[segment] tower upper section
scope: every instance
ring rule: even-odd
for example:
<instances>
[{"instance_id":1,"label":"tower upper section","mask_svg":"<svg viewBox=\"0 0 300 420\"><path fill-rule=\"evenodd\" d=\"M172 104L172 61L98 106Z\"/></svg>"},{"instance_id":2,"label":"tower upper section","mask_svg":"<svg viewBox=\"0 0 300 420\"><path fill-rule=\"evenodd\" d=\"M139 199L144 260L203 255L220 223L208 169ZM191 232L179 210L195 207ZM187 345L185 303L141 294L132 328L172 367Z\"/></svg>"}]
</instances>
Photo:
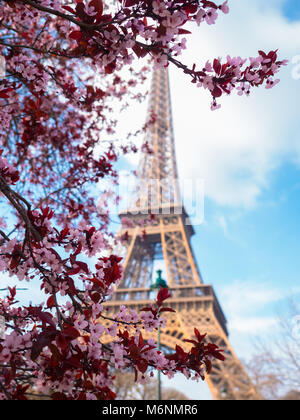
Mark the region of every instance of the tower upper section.
<instances>
[{"instance_id":1,"label":"tower upper section","mask_svg":"<svg viewBox=\"0 0 300 420\"><path fill-rule=\"evenodd\" d=\"M171 102L168 70L163 68L153 70L148 109L148 120L154 115L155 122L149 125L146 132L145 141L147 144L150 152L143 154L138 169L138 184L134 201L133 206L145 210L150 208L155 209L173 208L181 205L175 150L172 117Z\"/></svg>"}]
</instances>

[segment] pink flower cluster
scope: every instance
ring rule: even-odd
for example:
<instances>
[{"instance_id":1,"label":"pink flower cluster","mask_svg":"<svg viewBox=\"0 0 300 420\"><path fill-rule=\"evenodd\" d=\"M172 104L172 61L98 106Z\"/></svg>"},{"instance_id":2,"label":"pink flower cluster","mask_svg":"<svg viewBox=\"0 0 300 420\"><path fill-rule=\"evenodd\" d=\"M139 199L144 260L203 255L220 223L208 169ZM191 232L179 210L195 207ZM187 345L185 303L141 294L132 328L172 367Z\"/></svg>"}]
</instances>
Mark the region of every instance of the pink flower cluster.
<instances>
[{"instance_id":1,"label":"pink flower cluster","mask_svg":"<svg viewBox=\"0 0 300 420\"><path fill-rule=\"evenodd\" d=\"M250 57L248 65L247 60L240 57L236 57L232 58L228 55L226 62L222 63L219 59L215 59L212 64L208 61L202 71L196 71L194 67L190 72L198 86L209 90L213 97L212 110L219 109L221 105L218 105L216 100L224 94L229 95L235 88L240 97L244 94L249 95L252 87L258 87L264 83L267 90L279 83L279 79L274 80L274 77L281 67L287 65L287 60L280 61L277 57L277 51L271 51L267 54L260 50L258 57Z\"/></svg>"},{"instance_id":2,"label":"pink flower cluster","mask_svg":"<svg viewBox=\"0 0 300 420\"><path fill-rule=\"evenodd\" d=\"M8 163L7 159L2 157L3 150L0 149L0 177L4 180L9 184L15 184L19 179L19 172L12 167L13 166Z\"/></svg>"}]
</instances>

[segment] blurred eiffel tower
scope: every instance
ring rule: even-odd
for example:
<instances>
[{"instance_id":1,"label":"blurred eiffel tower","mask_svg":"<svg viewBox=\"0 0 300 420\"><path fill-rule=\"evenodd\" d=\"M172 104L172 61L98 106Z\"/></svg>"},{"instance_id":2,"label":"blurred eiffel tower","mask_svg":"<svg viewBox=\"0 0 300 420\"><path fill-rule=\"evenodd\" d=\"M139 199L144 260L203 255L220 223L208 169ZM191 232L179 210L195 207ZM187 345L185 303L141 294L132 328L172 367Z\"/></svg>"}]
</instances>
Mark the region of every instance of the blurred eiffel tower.
<instances>
[{"instance_id":1,"label":"blurred eiffel tower","mask_svg":"<svg viewBox=\"0 0 300 420\"><path fill-rule=\"evenodd\" d=\"M108 305L115 313L121 304L133 309L138 310L152 302L150 285L152 280L155 258L161 258L165 261L167 281L172 296L166 304L177 312L167 316L167 325L160 333L160 341L163 346L175 348L176 343L187 350L188 345L181 340L194 336L194 327L198 328L202 333L207 332L207 339L225 350L226 362L215 361L212 373L206 378L214 400L251 400L260 399L241 363L236 356L228 340L228 334L225 317L211 285L204 284L191 248L190 240L194 230L182 205L179 188L175 153L168 71L164 69L153 70L148 113L148 117L153 113L157 116L155 123L147 128L146 141L153 153L146 153L141 160L138 171L138 185L131 208L120 214L121 220L125 218L129 219L131 227L122 227L119 233L128 237L123 279ZM145 338L156 338L157 332L143 334ZM149 222L149 214L156 214L155 218Z\"/></svg>"}]
</instances>

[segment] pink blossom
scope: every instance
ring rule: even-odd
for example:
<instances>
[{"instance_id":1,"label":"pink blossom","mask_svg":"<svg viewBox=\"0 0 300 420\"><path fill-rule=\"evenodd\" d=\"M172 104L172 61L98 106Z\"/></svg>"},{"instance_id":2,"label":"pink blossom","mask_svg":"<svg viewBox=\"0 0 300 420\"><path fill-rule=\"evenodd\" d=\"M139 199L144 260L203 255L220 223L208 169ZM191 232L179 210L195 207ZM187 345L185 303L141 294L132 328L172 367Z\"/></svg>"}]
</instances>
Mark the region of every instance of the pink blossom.
<instances>
[{"instance_id":1,"label":"pink blossom","mask_svg":"<svg viewBox=\"0 0 300 420\"><path fill-rule=\"evenodd\" d=\"M211 106L211 110L213 111L217 110L221 108L221 105L216 103L217 102L212 102Z\"/></svg>"},{"instance_id":2,"label":"pink blossom","mask_svg":"<svg viewBox=\"0 0 300 420\"><path fill-rule=\"evenodd\" d=\"M241 83L239 87L237 88L238 92L238 95L241 96L244 94L247 96L250 94L250 87L249 85L245 83Z\"/></svg>"},{"instance_id":3,"label":"pink blossom","mask_svg":"<svg viewBox=\"0 0 300 420\"><path fill-rule=\"evenodd\" d=\"M153 12L154 13L161 17L164 17L169 16L170 13L166 7L164 1L156 0L152 2Z\"/></svg>"},{"instance_id":4,"label":"pink blossom","mask_svg":"<svg viewBox=\"0 0 300 420\"><path fill-rule=\"evenodd\" d=\"M221 11L226 14L228 14L229 13L228 0L226 0L220 7Z\"/></svg>"},{"instance_id":5,"label":"pink blossom","mask_svg":"<svg viewBox=\"0 0 300 420\"><path fill-rule=\"evenodd\" d=\"M205 10L201 9L200 9L196 16L195 20L196 20L198 27L204 20L204 16L205 18L206 14Z\"/></svg>"},{"instance_id":6,"label":"pink blossom","mask_svg":"<svg viewBox=\"0 0 300 420\"><path fill-rule=\"evenodd\" d=\"M88 325L88 323L82 315L80 316L75 320L74 325L74 326L80 330L84 330Z\"/></svg>"},{"instance_id":7,"label":"pink blossom","mask_svg":"<svg viewBox=\"0 0 300 420\"><path fill-rule=\"evenodd\" d=\"M216 10L212 8L211 9L207 9L209 10L205 13L204 19L205 18L206 23L210 25L215 24L216 21L218 17L218 14Z\"/></svg>"},{"instance_id":8,"label":"pink blossom","mask_svg":"<svg viewBox=\"0 0 300 420\"><path fill-rule=\"evenodd\" d=\"M266 89L270 89L272 88L280 82L280 79L272 80L274 79L269 79L268 81L267 79L266 85Z\"/></svg>"}]
</instances>

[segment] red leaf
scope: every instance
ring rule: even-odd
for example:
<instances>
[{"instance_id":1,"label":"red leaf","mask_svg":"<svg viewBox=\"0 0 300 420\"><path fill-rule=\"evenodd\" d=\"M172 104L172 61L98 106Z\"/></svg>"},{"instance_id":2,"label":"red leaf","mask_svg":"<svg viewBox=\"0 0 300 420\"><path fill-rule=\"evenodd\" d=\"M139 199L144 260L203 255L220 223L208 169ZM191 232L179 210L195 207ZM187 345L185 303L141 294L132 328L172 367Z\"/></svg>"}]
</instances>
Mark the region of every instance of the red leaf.
<instances>
[{"instance_id":1,"label":"red leaf","mask_svg":"<svg viewBox=\"0 0 300 420\"><path fill-rule=\"evenodd\" d=\"M144 347L144 340L142 334L143 333L140 333L139 338L139 346L140 348Z\"/></svg>"},{"instance_id":2,"label":"red leaf","mask_svg":"<svg viewBox=\"0 0 300 420\"><path fill-rule=\"evenodd\" d=\"M136 0L125 0L125 2L124 6L127 7L131 7L138 3L138 1Z\"/></svg>"},{"instance_id":3,"label":"red leaf","mask_svg":"<svg viewBox=\"0 0 300 420\"><path fill-rule=\"evenodd\" d=\"M224 350L219 349L217 345L210 343L208 343L207 347L206 345L207 350L206 350L205 354L210 355L219 360L224 361L225 359L224 354L223 356L220 352L224 351Z\"/></svg>"},{"instance_id":4,"label":"red leaf","mask_svg":"<svg viewBox=\"0 0 300 420\"><path fill-rule=\"evenodd\" d=\"M183 339L183 342L186 342L191 343L195 346L199 345L197 344L199 343L194 340L187 339Z\"/></svg>"},{"instance_id":5,"label":"red leaf","mask_svg":"<svg viewBox=\"0 0 300 420\"><path fill-rule=\"evenodd\" d=\"M135 360L137 360L140 356L140 349L135 345L131 345L129 348L130 357Z\"/></svg>"},{"instance_id":6,"label":"red leaf","mask_svg":"<svg viewBox=\"0 0 300 420\"><path fill-rule=\"evenodd\" d=\"M208 374L211 372L212 368L212 362L210 360L206 359L205 361L206 369Z\"/></svg>"},{"instance_id":7,"label":"red leaf","mask_svg":"<svg viewBox=\"0 0 300 420\"><path fill-rule=\"evenodd\" d=\"M201 335L197 328L194 328L194 332L197 339L199 343L202 343L207 334Z\"/></svg>"},{"instance_id":8,"label":"red leaf","mask_svg":"<svg viewBox=\"0 0 300 420\"><path fill-rule=\"evenodd\" d=\"M58 349L54 344L51 343L47 345L51 351L52 355L51 360L51 364L53 367L57 367L61 359L61 355Z\"/></svg>"},{"instance_id":9,"label":"red leaf","mask_svg":"<svg viewBox=\"0 0 300 420\"><path fill-rule=\"evenodd\" d=\"M194 5L190 4L192 5L188 5L184 7L185 12L188 14L192 14L196 13L198 9L198 5Z\"/></svg>"},{"instance_id":10,"label":"red leaf","mask_svg":"<svg viewBox=\"0 0 300 420\"><path fill-rule=\"evenodd\" d=\"M159 292L158 291L157 299L157 303L160 307L162 303L162 302L168 298L172 296L171 295L169 292L168 288L161 288Z\"/></svg>"},{"instance_id":11,"label":"red leaf","mask_svg":"<svg viewBox=\"0 0 300 420\"><path fill-rule=\"evenodd\" d=\"M86 263L80 261L76 261L76 263L80 268L82 270L87 274L89 273L89 271L88 267Z\"/></svg>"},{"instance_id":12,"label":"red leaf","mask_svg":"<svg viewBox=\"0 0 300 420\"><path fill-rule=\"evenodd\" d=\"M68 11L73 14L75 14L75 12L71 7L67 6L61 6L62 8Z\"/></svg>"},{"instance_id":13,"label":"red leaf","mask_svg":"<svg viewBox=\"0 0 300 420\"><path fill-rule=\"evenodd\" d=\"M79 254L81 251L82 249L82 245L83 244L79 243L76 250L73 255L75 256Z\"/></svg>"},{"instance_id":14,"label":"red leaf","mask_svg":"<svg viewBox=\"0 0 300 420\"><path fill-rule=\"evenodd\" d=\"M93 292L95 293L89 293L89 295L94 303L98 303L99 301L101 296L100 295L98 292Z\"/></svg>"},{"instance_id":15,"label":"red leaf","mask_svg":"<svg viewBox=\"0 0 300 420\"><path fill-rule=\"evenodd\" d=\"M52 399L55 400L68 400L67 396L63 393L58 392L54 393L51 396Z\"/></svg>"},{"instance_id":16,"label":"red leaf","mask_svg":"<svg viewBox=\"0 0 300 420\"><path fill-rule=\"evenodd\" d=\"M74 31L69 34L69 38L76 40L78 40L82 39L83 35L84 34L80 31Z\"/></svg>"},{"instance_id":17,"label":"red leaf","mask_svg":"<svg viewBox=\"0 0 300 420\"><path fill-rule=\"evenodd\" d=\"M176 345L175 349L176 351L177 356L178 354L179 359L184 359L186 357L187 353L178 345Z\"/></svg>"},{"instance_id":18,"label":"red leaf","mask_svg":"<svg viewBox=\"0 0 300 420\"><path fill-rule=\"evenodd\" d=\"M10 92L14 90L11 88L6 88L7 89L3 89L1 92L0 90L0 98L8 99L9 97L9 95L6 95Z\"/></svg>"},{"instance_id":19,"label":"red leaf","mask_svg":"<svg viewBox=\"0 0 300 420\"><path fill-rule=\"evenodd\" d=\"M187 30L183 29L179 29L178 34L191 34L191 32Z\"/></svg>"},{"instance_id":20,"label":"red leaf","mask_svg":"<svg viewBox=\"0 0 300 420\"><path fill-rule=\"evenodd\" d=\"M81 268L78 266L76 267L74 267L67 272L67 273L69 276L78 274L80 272Z\"/></svg>"},{"instance_id":21,"label":"red leaf","mask_svg":"<svg viewBox=\"0 0 300 420\"><path fill-rule=\"evenodd\" d=\"M69 228L67 227L63 229L60 235L61 239L64 239L69 233Z\"/></svg>"},{"instance_id":22,"label":"red leaf","mask_svg":"<svg viewBox=\"0 0 300 420\"><path fill-rule=\"evenodd\" d=\"M141 359L137 361L136 365L141 373L145 373L146 372L148 367L148 363L147 360L143 359Z\"/></svg>"},{"instance_id":23,"label":"red leaf","mask_svg":"<svg viewBox=\"0 0 300 420\"><path fill-rule=\"evenodd\" d=\"M80 361L79 358L75 356L71 356L70 358L66 360L66 364L68 364L72 366L73 367L77 368L81 368L82 366Z\"/></svg>"},{"instance_id":24,"label":"red leaf","mask_svg":"<svg viewBox=\"0 0 300 420\"><path fill-rule=\"evenodd\" d=\"M82 401L82 400L86 400L86 393L82 392L81 391L77 399L77 400Z\"/></svg>"},{"instance_id":25,"label":"red leaf","mask_svg":"<svg viewBox=\"0 0 300 420\"><path fill-rule=\"evenodd\" d=\"M8 289L10 293L10 298L13 299L15 297L16 293L16 286L15 286L12 288L8 286Z\"/></svg>"},{"instance_id":26,"label":"red leaf","mask_svg":"<svg viewBox=\"0 0 300 420\"><path fill-rule=\"evenodd\" d=\"M13 251L11 260L10 264L10 268L12 269L16 268L19 264L21 260L21 250L22 252L21 246L17 244L14 248Z\"/></svg>"},{"instance_id":27,"label":"red leaf","mask_svg":"<svg viewBox=\"0 0 300 420\"><path fill-rule=\"evenodd\" d=\"M267 57L267 56L265 52L261 50L258 51L258 52L265 60Z\"/></svg>"},{"instance_id":28,"label":"red leaf","mask_svg":"<svg viewBox=\"0 0 300 420\"><path fill-rule=\"evenodd\" d=\"M212 96L216 98L221 97L223 92L222 92L221 88L220 88L217 86L215 86L211 93L212 93Z\"/></svg>"},{"instance_id":29,"label":"red leaf","mask_svg":"<svg viewBox=\"0 0 300 420\"><path fill-rule=\"evenodd\" d=\"M33 343L31 350L31 358L34 362L40 354L42 350L45 346L47 346L55 339L57 332L57 331L52 329L48 327L49 328L39 334L35 341Z\"/></svg>"},{"instance_id":30,"label":"red leaf","mask_svg":"<svg viewBox=\"0 0 300 420\"><path fill-rule=\"evenodd\" d=\"M219 360L223 361L227 360L226 359L220 352L224 350L218 350L214 352L213 351L212 355Z\"/></svg>"},{"instance_id":31,"label":"red leaf","mask_svg":"<svg viewBox=\"0 0 300 420\"><path fill-rule=\"evenodd\" d=\"M221 68L221 64L219 60L218 59L214 59L213 66L214 71L218 74L220 74Z\"/></svg>"},{"instance_id":32,"label":"red leaf","mask_svg":"<svg viewBox=\"0 0 300 420\"><path fill-rule=\"evenodd\" d=\"M137 382L138 376L138 372L136 368L134 367L135 378L135 382Z\"/></svg>"},{"instance_id":33,"label":"red leaf","mask_svg":"<svg viewBox=\"0 0 300 420\"><path fill-rule=\"evenodd\" d=\"M55 306L55 300L53 295L49 297L47 301L47 308L51 308Z\"/></svg>"},{"instance_id":34,"label":"red leaf","mask_svg":"<svg viewBox=\"0 0 300 420\"><path fill-rule=\"evenodd\" d=\"M58 251L55 251L52 247L49 251L54 255L56 256L59 261L61 261L61 257L60 256L57 252Z\"/></svg>"},{"instance_id":35,"label":"red leaf","mask_svg":"<svg viewBox=\"0 0 300 420\"><path fill-rule=\"evenodd\" d=\"M32 346L31 351L31 357L32 361L35 361L40 354L42 350L42 348L38 343L34 343Z\"/></svg>"},{"instance_id":36,"label":"red leaf","mask_svg":"<svg viewBox=\"0 0 300 420\"><path fill-rule=\"evenodd\" d=\"M142 54L141 51L141 49L139 45L135 44L132 49L134 51L138 58L140 58Z\"/></svg>"},{"instance_id":37,"label":"red leaf","mask_svg":"<svg viewBox=\"0 0 300 420\"><path fill-rule=\"evenodd\" d=\"M100 17L103 13L103 1L101 0L92 0L89 4L89 6L93 6L97 12L97 17Z\"/></svg>"},{"instance_id":38,"label":"red leaf","mask_svg":"<svg viewBox=\"0 0 300 420\"><path fill-rule=\"evenodd\" d=\"M85 11L85 6L83 2L81 1L77 1L76 10L76 15L83 20L85 19L87 15Z\"/></svg>"},{"instance_id":39,"label":"red leaf","mask_svg":"<svg viewBox=\"0 0 300 420\"><path fill-rule=\"evenodd\" d=\"M63 350L63 351L67 349L69 344L65 336L63 335L65 334L59 334L56 338L56 343L59 348Z\"/></svg>"},{"instance_id":40,"label":"red leaf","mask_svg":"<svg viewBox=\"0 0 300 420\"><path fill-rule=\"evenodd\" d=\"M75 328L71 326L64 328L63 333L66 336L72 339L73 340L79 337L80 335L79 331Z\"/></svg>"},{"instance_id":41,"label":"red leaf","mask_svg":"<svg viewBox=\"0 0 300 420\"><path fill-rule=\"evenodd\" d=\"M93 283L93 284L99 288L103 288L104 286L104 285L100 280L95 277L87 279Z\"/></svg>"},{"instance_id":42,"label":"red leaf","mask_svg":"<svg viewBox=\"0 0 300 420\"><path fill-rule=\"evenodd\" d=\"M111 63L106 66L105 69L106 74L112 74L115 70L116 66L116 62L115 61Z\"/></svg>"},{"instance_id":43,"label":"red leaf","mask_svg":"<svg viewBox=\"0 0 300 420\"><path fill-rule=\"evenodd\" d=\"M76 290L74 282L72 278L70 277L68 277L67 280L69 288L69 292L73 294L74 295L76 294Z\"/></svg>"},{"instance_id":44,"label":"red leaf","mask_svg":"<svg viewBox=\"0 0 300 420\"><path fill-rule=\"evenodd\" d=\"M175 312L173 313L177 312L171 308L162 308L161 307L160 312Z\"/></svg>"},{"instance_id":45,"label":"red leaf","mask_svg":"<svg viewBox=\"0 0 300 420\"><path fill-rule=\"evenodd\" d=\"M54 328L56 328L56 326L53 320L53 319L52 315L48 312L44 312L41 311L37 312L37 314L38 318L43 322L50 325Z\"/></svg>"}]
</instances>

